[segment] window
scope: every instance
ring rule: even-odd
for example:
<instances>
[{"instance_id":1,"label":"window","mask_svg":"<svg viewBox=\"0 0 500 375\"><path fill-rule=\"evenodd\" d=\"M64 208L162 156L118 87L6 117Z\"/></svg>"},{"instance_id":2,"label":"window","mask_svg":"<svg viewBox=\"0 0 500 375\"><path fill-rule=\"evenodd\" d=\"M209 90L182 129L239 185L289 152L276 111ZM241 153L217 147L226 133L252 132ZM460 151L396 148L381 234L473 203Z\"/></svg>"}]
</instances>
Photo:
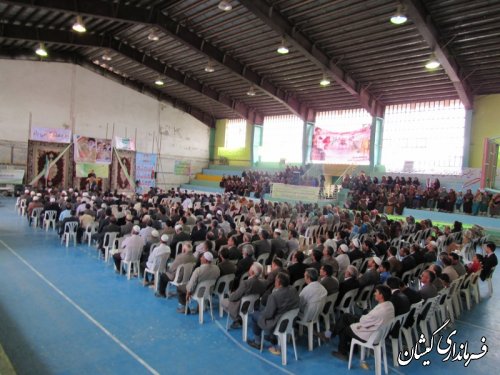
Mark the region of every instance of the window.
<instances>
[{"instance_id":1,"label":"window","mask_svg":"<svg viewBox=\"0 0 500 375\"><path fill-rule=\"evenodd\" d=\"M279 162L283 160L287 163L302 163L302 150L303 128L304 124L302 120L295 116L291 115L289 116L273 116L264 118L263 129L262 161L271 162Z\"/></svg>"},{"instance_id":2,"label":"window","mask_svg":"<svg viewBox=\"0 0 500 375\"><path fill-rule=\"evenodd\" d=\"M382 150L382 163L388 172L429 173L452 174L461 173L464 149L465 125L465 110L459 100L448 101L430 102L388 106L385 113Z\"/></svg>"},{"instance_id":3,"label":"window","mask_svg":"<svg viewBox=\"0 0 500 375\"><path fill-rule=\"evenodd\" d=\"M235 119L233 120L227 120L225 132L225 149L237 149L245 147L246 139L246 127L247 123L246 120Z\"/></svg>"}]
</instances>

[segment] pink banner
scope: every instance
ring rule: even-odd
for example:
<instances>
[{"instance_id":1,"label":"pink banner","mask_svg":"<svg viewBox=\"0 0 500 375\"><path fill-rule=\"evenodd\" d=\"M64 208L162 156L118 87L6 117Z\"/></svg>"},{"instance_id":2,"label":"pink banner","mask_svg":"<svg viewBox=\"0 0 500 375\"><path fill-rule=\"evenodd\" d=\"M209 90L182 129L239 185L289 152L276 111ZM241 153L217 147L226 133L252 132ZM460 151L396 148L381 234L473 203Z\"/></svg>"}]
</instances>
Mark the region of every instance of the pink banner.
<instances>
[{"instance_id":1,"label":"pink banner","mask_svg":"<svg viewBox=\"0 0 500 375\"><path fill-rule=\"evenodd\" d=\"M324 129L319 127L315 127L313 138L310 158L312 163L345 164L369 164L370 144L370 125L365 123L361 128L347 132L336 132Z\"/></svg>"}]
</instances>

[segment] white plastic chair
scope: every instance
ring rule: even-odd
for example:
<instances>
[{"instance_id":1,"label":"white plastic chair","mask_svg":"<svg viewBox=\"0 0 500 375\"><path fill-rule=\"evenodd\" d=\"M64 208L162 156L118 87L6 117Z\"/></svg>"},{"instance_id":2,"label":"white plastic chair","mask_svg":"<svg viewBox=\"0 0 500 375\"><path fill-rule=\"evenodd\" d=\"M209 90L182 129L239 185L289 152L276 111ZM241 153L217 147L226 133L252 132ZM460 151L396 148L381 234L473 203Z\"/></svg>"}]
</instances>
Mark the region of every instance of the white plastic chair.
<instances>
[{"instance_id":1,"label":"white plastic chair","mask_svg":"<svg viewBox=\"0 0 500 375\"><path fill-rule=\"evenodd\" d=\"M261 297L257 294L253 294L242 297L240 304L239 315L242 319L242 338L243 342L247 342L248 332L248 316L255 311L255 304ZM226 332L229 328L230 317L228 313L226 324Z\"/></svg>"},{"instance_id":2,"label":"white plastic chair","mask_svg":"<svg viewBox=\"0 0 500 375\"><path fill-rule=\"evenodd\" d=\"M362 311L368 310L370 303L374 287L374 285L368 285L364 287L363 287L358 294L355 299L355 305L353 306L358 306Z\"/></svg>"},{"instance_id":3,"label":"white plastic chair","mask_svg":"<svg viewBox=\"0 0 500 375\"><path fill-rule=\"evenodd\" d=\"M343 298L335 308L335 312L336 311L344 313L352 313L353 309L353 303L354 299L359 291L358 287L355 289L351 290L344 294Z\"/></svg>"},{"instance_id":4,"label":"white plastic chair","mask_svg":"<svg viewBox=\"0 0 500 375\"><path fill-rule=\"evenodd\" d=\"M230 286L235 277L235 274L228 274L218 278L214 289L214 294L218 295L219 313L219 317L221 318L223 317L223 313L222 300L228 295Z\"/></svg>"},{"instance_id":5,"label":"white plastic chair","mask_svg":"<svg viewBox=\"0 0 500 375\"><path fill-rule=\"evenodd\" d=\"M325 300L325 304L323 310L320 315L320 318L323 319L323 320L326 332L330 330L331 319L335 324L335 318L334 309L338 296L338 292L332 294L327 296Z\"/></svg>"},{"instance_id":6,"label":"white plastic chair","mask_svg":"<svg viewBox=\"0 0 500 375\"><path fill-rule=\"evenodd\" d=\"M140 259L142 251L141 247L141 251L137 251L137 253L134 253L134 258L129 260L122 260L121 263L120 269L120 273L121 275L124 268L124 266L125 266L127 273L127 278L129 281L133 273L133 275L137 275L137 277L140 277Z\"/></svg>"},{"instance_id":7,"label":"white plastic chair","mask_svg":"<svg viewBox=\"0 0 500 375\"><path fill-rule=\"evenodd\" d=\"M296 289L299 294L305 286L305 280L306 279L302 278L295 281L292 286Z\"/></svg>"},{"instance_id":8,"label":"white plastic chair","mask_svg":"<svg viewBox=\"0 0 500 375\"><path fill-rule=\"evenodd\" d=\"M167 285L166 290L166 294L167 300L169 297L169 286L171 285L177 287L183 285L187 285L188 282L195 264L193 263L185 263L180 265L177 269L174 279L174 280L168 282Z\"/></svg>"},{"instance_id":9,"label":"white plastic chair","mask_svg":"<svg viewBox=\"0 0 500 375\"><path fill-rule=\"evenodd\" d=\"M53 230L54 228L55 230L56 222L57 211L53 210L49 210L44 213L44 217L43 224L47 232L49 228L51 225Z\"/></svg>"},{"instance_id":10,"label":"white plastic chair","mask_svg":"<svg viewBox=\"0 0 500 375\"><path fill-rule=\"evenodd\" d=\"M480 272L482 271L478 271L473 274L472 275L471 280L469 285L471 297L474 298L475 303L478 304L480 300L479 285L479 280Z\"/></svg>"},{"instance_id":11,"label":"white plastic chair","mask_svg":"<svg viewBox=\"0 0 500 375\"><path fill-rule=\"evenodd\" d=\"M292 340L295 359L298 360L296 348L295 337L293 326L294 321L297 316L299 312L299 308L297 308L284 313L281 317L276 325L273 334L278 337L278 341L281 348L282 365L287 365L287 337L291 336ZM260 350L262 353L264 342L264 334L262 334L261 339L261 346Z\"/></svg>"},{"instance_id":12,"label":"white plastic chair","mask_svg":"<svg viewBox=\"0 0 500 375\"><path fill-rule=\"evenodd\" d=\"M104 257L104 261L107 263L111 256L111 252L115 247L115 241L119 233L117 232L106 232L104 237L103 240L103 246L105 253Z\"/></svg>"},{"instance_id":13,"label":"white plastic chair","mask_svg":"<svg viewBox=\"0 0 500 375\"><path fill-rule=\"evenodd\" d=\"M199 323L203 325L204 319L205 301L208 301L210 310L211 319L214 320L213 313L212 299L211 297L213 290L215 286L216 280L206 280L198 284L193 294L192 295L190 300L194 300L198 303L199 315ZM189 307L189 301L186 303L185 314L187 314Z\"/></svg>"},{"instance_id":14,"label":"white plastic chair","mask_svg":"<svg viewBox=\"0 0 500 375\"><path fill-rule=\"evenodd\" d=\"M20 200L19 209L19 215L24 216L26 215L27 206L26 201L27 203L26 199L22 199Z\"/></svg>"},{"instance_id":15,"label":"white plastic chair","mask_svg":"<svg viewBox=\"0 0 500 375\"><path fill-rule=\"evenodd\" d=\"M325 305L326 297L313 303L308 303L302 316L296 321L299 326L299 335L302 335L302 328L306 327L308 331L308 350L311 351L313 350L313 332L315 324L318 333L320 332L319 317L322 312ZM321 346L321 341L318 336L318 346Z\"/></svg>"},{"instance_id":16,"label":"white plastic chair","mask_svg":"<svg viewBox=\"0 0 500 375\"><path fill-rule=\"evenodd\" d=\"M488 296L491 297L492 297L493 293L493 283L492 279L493 275L494 272L496 267L493 267L489 275L485 280L488 284Z\"/></svg>"},{"instance_id":17,"label":"white plastic chair","mask_svg":"<svg viewBox=\"0 0 500 375\"><path fill-rule=\"evenodd\" d=\"M398 359L398 354L400 350L403 346L402 345L402 327L407 318L409 312L395 317L391 323L391 327L388 333L388 337L390 338L392 348L393 360L393 366L398 368L399 364Z\"/></svg>"},{"instance_id":18,"label":"white plastic chair","mask_svg":"<svg viewBox=\"0 0 500 375\"><path fill-rule=\"evenodd\" d=\"M261 253L256 260L256 262L260 263L264 268L266 268L265 267L270 255L270 253Z\"/></svg>"},{"instance_id":19,"label":"white plastic chair","mask_svg":"<svg viewBox=\"0 0 500 375\"><path fill-rule=\"evenodd\" d=\"M160 273L165 272L170 253L168 252L166 253L161 254L160 259L159 265L157 269L150 269L146 267L144 271L143 278L145 281L146 279L146 274L152 274L154 277L154 290L157 291L158 287L159 277Z\"/></svg>"},{"instance_id":20,"label":"white plastic chair","mask_svg":"<svg viewBox=\"0 0 500 375\"><path fill-rule=\"evenodd\" d=\"M19 197L17 197L15 205L15 211L19 213L20 203L21 198Z\"/></svg>"},{"instance_id":21,"label":"white plastic chair","mask_svg":"<svg viewBox=\"0 0 500 375\"><path fill-rule=\"evenodd\" d=\"M60 242L65 242L67 248L69 246L69 242L72 237L73 239L73 246L76 246L76 242L77 230L79 223L75 221L70 221L72 222L66 222L65 225L63 235L61 239L62 241Z\"/></svg>"},{"instance_id":22,"label":"white plastic chair","mask_svg":"<svg viewBox=\"0 0 500 375\"><path fill-rule=\"evenodd\" d=\"M41 217L41 212L43 211L43 207L33 208L31 215L31 221L33 228L37 228L39 226Z\"/></svg>"},{"instance_id":23,"label":"white plastic chair","mask_svg":"<svg viewBox=\"0 0 500 375\"><path fill-rule=\"evenodd\" d=\"M83 233L82 240L88 242L88 246L90 247L91 246L92 236L93 234L97 233L97 231L99 223L95 221L96 222L94 222L90 224L85 228L85 232Z\"/></svg>"},{"instance_id":24,"label":"white plastic chair","mask_svg":"<svg viewBox=\"0 0 500 375\"><path fill-rule=\"evenodd\" d=\"M351 367L352 359L354 348L358 344L361 348L361 360L363 363L365 356L365 348L374 350L375 364L375 375L381 375L382 371L382 361L383 359L385 375L388 373L387 358L385 343L385 339L391 327L392 322L382 326L378 330L371 334L367 342L362 342L354 338L351 341L348 369L352 368Z\"/></svg>"}]
</instances>

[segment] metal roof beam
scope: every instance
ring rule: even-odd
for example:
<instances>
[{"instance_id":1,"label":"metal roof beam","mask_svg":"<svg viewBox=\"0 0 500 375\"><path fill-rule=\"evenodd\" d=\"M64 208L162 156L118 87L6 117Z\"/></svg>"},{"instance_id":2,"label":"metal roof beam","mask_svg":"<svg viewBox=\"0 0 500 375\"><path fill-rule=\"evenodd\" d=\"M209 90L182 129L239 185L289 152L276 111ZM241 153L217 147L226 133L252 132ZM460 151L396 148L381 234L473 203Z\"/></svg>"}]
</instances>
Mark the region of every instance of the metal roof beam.
<instances>
[{"instance_id":1,"label":"metal roof beam","mask_svg":"<svg viewBox=\"0 0 500 375\"><path fill-rule=\"evenodd\" d=\"M137 24L141 24L159 28L165 33L190 48L206 56L254 86L273 99L281 103L292 113L304 120L314 111L305 104L300 102L294 95L276 86L253 70L196 34L184 26L174 21L157 9L146 9L118 3L112 3L94 0L76 0L72 1L62 0L6 0L5 3L16 5L62 11L81 15Z\"/></svg>"},{"instance_id":2,"label":"metal roof beam","mask_svg":"<svg viewBox=\"0 0 500 375\"><path fill-rule=\"evenodd\" d=\"M441 46L440 43L438 30L432 20L431 16L425 9L420 0L402 0L402 4L406 7L407 14L416 27L423 38L428 44L440 62L446 73L452 82L459 97L466 109L473 109L473 95L465 79L461 79L460 67L450 53L446 46Z\"/></svg>"},{"instance_id":3,"label":"metal roof beam","mask_svg":"<svg viewBox=\"0 0 500 375\"><path fill-rule=\"evenodd\" d=\"M235 100L184 74L166 65L160 61L116 39L104 36L99 36L91 34L76 35L74 32L27 27L8 24L0 26L0 36L10 39L22 40L39 41L62 44L66 45L105 48L113 50L129 59L142 65L156 72L160 75L164 76L201 94L229 108L245 119L258 122L263 119L263 115L258 112L251 109L241 102Z\"/></svg>"},{"instance_id":4,"label":"metal roof beam","mask_svg":"<svg viewBox=\"0 0 500 375\"><path fill-rule=\"evenodd\" d=\"M275 10L273 6L269 6L266 1L260 0L238 0L243 5L278 34L286 37L286 41L299 51L305 57L323 71L331 75L334 80L358 100L363 108L369 112L372 116L382 116L385 108L384 104L380 102L348 74L335 64L330 57L304 34L296 29L292 23L285 17Z\"/></svg>"}]
</instances>

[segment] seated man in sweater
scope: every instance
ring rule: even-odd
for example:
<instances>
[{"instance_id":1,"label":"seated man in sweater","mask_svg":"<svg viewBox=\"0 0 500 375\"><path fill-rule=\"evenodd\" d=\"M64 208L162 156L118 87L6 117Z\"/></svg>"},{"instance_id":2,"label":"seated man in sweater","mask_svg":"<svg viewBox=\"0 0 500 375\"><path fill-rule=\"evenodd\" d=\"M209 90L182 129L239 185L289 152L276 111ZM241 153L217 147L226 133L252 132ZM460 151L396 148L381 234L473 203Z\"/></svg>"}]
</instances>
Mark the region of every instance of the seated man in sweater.
<instances>
[{"instance_id":1,"label":"seated man in sweater","mask_svg":"<svg viewBox=\"0 0 500 375\"><path fill-rule=\"evenodd\" d=\"M360 317L350 314L343 314L341 320L334 328L334 334L339 334L339 340L338 351L333 351L331 355L343 360L348 360L348 353L351 339L355 338L360 341L366 342L372 334L385 324L389 323L395 317L394 306L390 301L391 297L391 292L390 288L384 285L377 285L375 288L374 297L377 302L377 306L367 314Z\"/></svg>"}]
</instances>

